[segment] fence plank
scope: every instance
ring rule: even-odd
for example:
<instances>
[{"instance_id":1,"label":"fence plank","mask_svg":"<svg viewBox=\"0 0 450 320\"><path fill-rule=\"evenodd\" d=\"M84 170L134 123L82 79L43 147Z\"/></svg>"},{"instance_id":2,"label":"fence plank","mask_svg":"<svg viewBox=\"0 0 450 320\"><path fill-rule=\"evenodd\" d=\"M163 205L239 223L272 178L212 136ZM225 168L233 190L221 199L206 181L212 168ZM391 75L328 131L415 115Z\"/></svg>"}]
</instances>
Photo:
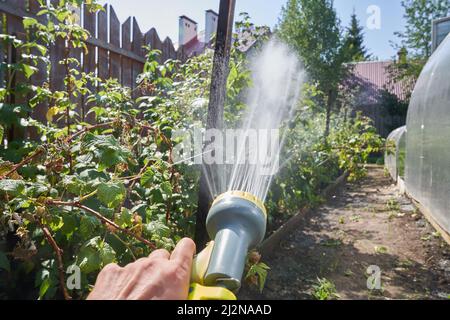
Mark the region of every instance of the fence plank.
<instances>
[{"instance_id":1,"label":"fence plank","mask_svg":"<svg viewBox=\"0 0 450 320\"><path fill-rule=\"evenodd\" d=\"M17 73L11 82L15 91L14 95L10 97L10 103L25 106L27 105L27 94L24 90L24 85L26 82L26 77L21 73ZM26 41L26 34L23 27L22 18L8 14L6 16L8 34L15 36L22 41ZM25 129L19 125L13 127L7 135L8 142L17 139L23 139L26 133ZM8 49L8 63L16 63L22 60L21 55L28 52L22 52L12 47ZM8 0L7 3L22 11L26 11L26 7L27 5L25 0Z\"/></svg>"},{"instance_id":2,"label":"fence plank","mask_svg":"<svg viewBox=\"0 0 450 320\"><path fill-rule=\"evenodd\" d=\"M65 66L58 63L68 55L83 60L79 70L88 73L93 73L101 79L106 79L110 77L118 78L123 85L135 89L135 81L145 62L143 44L148 44L151 48L160 50L162 54L159 60L161 62L169 58L176 58L182 56L182 49L175 50L172 41L167 38L162 42L154 28L143 35L136 20L130 17L121 25L116 13L110 5L104 5L105 10L97 13L90 13L85 4L82 10L78 10L80 21L83 21L83 27L90 33L90 37L86 41L87 52L80 52L76 50L66 51L66 41L62 38L57 39L55 44L49 48L50 72L48 73L43 65L38 66L39 72L31 77L31 84L40 85L47 81L52 91L66 91L64 82L66 75ZM0 22L6 22L2 31L17 36L21 39L26 40L26 34L23 29L22 22L24 16L33 17L42 22L46 19L45 15L37 17L36 14L41 10L38 0L0 0L0 17L5 16ZM96 119L85 119L89 109L86 97L82 97L81 101L76 101L82 121L92 122ZM0 60L8 58L8 63L13 63L20 54L11 48L0 50ZM42 122L46 121L45 117L48 106L40 104L33 112L32 117ZM27 100L17 94L10 102L27 104ZM26 79L17 78L15 84L23 83ZM59 0L49 0L54 5L59 5ZM92 93L97 90L93 84L90 89ZM64 125L64 116L59 124ZM33 33L28 36L33 40ZM0 79L3 75L4 81L7 75L3 74ZM109 20L107 10L109 6ZM138 92L134 92L135 97Z\"/></svg>"},{"instance_id":3,"label":"fence plank","mask_svg":"<svg viewBox=\"0 0 450 320\"><path fill-rule=\"evenodd\" d=\"M59 63L60 61L64 59L66 45L64 38L58 37L54 46L51 46L50 51L51 70L50 75L50 86L52 90L64 90L64 80L66 76L66 72L64 66ZM56 5L60 2L57 0L51 0L52 5Z\"/></svg>"},{"instance_id":4,"label":"fence plank","mask_svg":"<svg viewBox=\"0 0 450 320\"><path fill-rule=\"evenodd\" d=\"M6 48L5 47L2 40L1 42L0 40L0 64L6 63L5 62L6 55L5 52ZM6 33L6 31L4 23L5 16L4 15L1 11L0 13L0 33ZM4 69L2 68L0 68L0 86L3 88L5 84L5 76ZM0 141L0 146L2 143L2 141Z\"/></svg>"},{"instance_id":5,"label":"fence plank","mask_svg":"<svg viewBox=\"0 0 450 320\"><path fill-rule=\"evenodd\" d=\"M110 6L110 44L120 49L120 22L112 6ZM121 56L118 54L110 51L110 77L121 80Z\"/></svg>"},{"instance_id":6,"label":"fence plank","mask_svg":"<svg viewBox=\"0 0 450 320\"><path fill-rule=\"evenodd\" d=\"M126 57L122 57L122 84L123 86L132 87L132 78L131 61L130 59ZM129 17L122 25L122 49L129 51L131 51L131 43L130 39L131 25L131 17Z\"/></svg>"},{"instance_id":7,"label":"fence plank","mask_svg":"<svg viewBox=\"0 0 450 320\"><path fill-rule=\"evenodd\" d=\"M5 60L6 56L5 52L6 48L4 46L2 41L0 41L0 65L2 65L7 62ZM2 33L6 33L4 22L5 17L3 13L1 11L0 13L0 32ZM5 74L3 68L0 68L0 87L3 88L5 87ZM4 146L5 137L7 137L7 133L5 133L4 138L0 139L0 147Z\"/></svg>"},{"instance_id":8,"label":"fence plank","mask_svg":"<svg viewBox=\"0 0 450 320\"><path fill-rule=\"evenodd\" d=\"M86 43L87 51L83 55L83 62L82 69L86 74L90 73L97 74L96 65L96 47L90 43ZM97 18L95 13L89 11L86 5L84 5L83 10L83 27L89 32L91 37L96 37L96 28ZM89 123L95 123L95 118L94 114L87 115L92 104L88 103L87 100L88 96L87 95L82 98L82 106L81 115L82 121L85 121ZM88 84L87 88L93 93L96 89L93 84Z\"/></svg>"},{"instance_id":9,"label":"fence plank","mask_svg":"<svg viewBox=\"0 0 450 320\"><path fill-rule=\"evenodd\" d=\"M145 44L151 47L151 49L156 50L160 50L162 53L163 49L163 45L158 35L157 31L153 28L152 28L145 34L144 39ZM158 60L160 63L162 59L161 55L158 59Z\"/></svg>"},{"instance_id":10,"label":"fence plank","mask_svg":"<svg viewBox=\"0 0 450 320\"><path fill-rule=\"evenodd\" d=\"M167 61L169 59L176 59L177 56L176 51L170 38L168 37L164 40L163 45L163 52L162 56L163 58L163 62Z\"/></svg>"},{"instance_id":11,"label":"fence plank","mask_svg":"<svg viewBox=\"0 0 450 320\"><path fill-rule=\"evenodd\" d=\"M66 91L66 87L64 82L67 75L64 65L59 62L65 59L66 51L66 42L64 38L58 37L55 42L55 43L50 49L50 62L51 66L50 77L50 87L52 91ZM60 127L64 127L66 123L66 118L65 114L57 118L57 123ZM51 0L51 3L56 6L59 2L59 0Z\"/></svg>"},{"instance_id":12,"label":"fence plank","mask_svg":"<svg viewBox=\"0 0 450 320\"><path fill-rule=\"evenodd\" d=\"M143 36L138 24L135 18L133 20L133 36L132 49L133 53L142 57L144 56L143 50L142 45L143 47ZM137 61L133 61L132 64L132 79L133 96L136 97L138 93L136 89L137 87L136 80L139 74L142 73L143 68L143 64Z\"/></svg>"},{"instance_id":13,"label":"fence plank","mask_svg":"<svg viewBox=\"0 0 450 320\"><path fill-rule=\"evenodd\" d=\"M100 11L98 14L97 27L98 35L98 39L105 42L108 42L108 27L107 12L108 6L106 3L104 6L104 11ZM100 47L98 49L98 76L102 79L106 79L110 77L109 70L109 60L108 51Z\"/></svg>"},{"instance_id":14,"label":"fence plank","mask_svg":"<svg viewBox=\"0 0 450 320\"><path fill-rule=\"evenodd\" d=\"M39 61L37 67L38 71L31 79L32 84L36 86L42 86L44 83L49 81L48 76L47 69L47 65L44 61ZM42 102L35 106L31 114L32 118L42 123L47 123L46 115L48 110L48 102ZM29 10L30 14L35 15L41 10L40 3L36 0L29 0ZM31 128L29 131L29 135L31 139L36 140L39 138L36 128ZM39 22L45 24L47 19L46 15L42 15L37 18ZM29 34L29 38L36 41L36 35L32 29ZM32 53L36 55L42 55L37 49L33 49ZM45 43L39 43L43 45Z\"/></svg>"}]
</instances>

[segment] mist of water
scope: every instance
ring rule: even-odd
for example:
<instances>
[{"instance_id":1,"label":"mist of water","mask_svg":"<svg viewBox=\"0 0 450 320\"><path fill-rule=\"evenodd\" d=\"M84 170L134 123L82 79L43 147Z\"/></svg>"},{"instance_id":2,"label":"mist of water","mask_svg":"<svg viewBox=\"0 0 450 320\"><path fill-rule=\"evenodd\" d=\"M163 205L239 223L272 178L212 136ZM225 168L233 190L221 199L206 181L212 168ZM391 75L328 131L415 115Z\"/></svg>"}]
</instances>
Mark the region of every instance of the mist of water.
<instances>
[{"instance_id":1,"label":"mist of water","mask_svg":"<svg viewBox=\"0 0 450 320\"><path fill-rule=\"evenodd\" d=\"M264 201L267 195L270 185L277 170L281 151L285 137L281 134L275 144L273 138L275 133L292 118L300 97L300 93L305 76L305 72L297 56L284 44L276 39L272 39L251 59L252 85L247 94L246 103L248 107L240 132L239 143L235 152L236 156L232 164L220 167L220 173L214 177L214 181L207 181L213 197L225 191L239 190L249 192ZM256 134L258 140L248 138ZM259 159L256 163L250 159ZM265 138L263 132L268 132Z\"/></svg>"}]
</instances>

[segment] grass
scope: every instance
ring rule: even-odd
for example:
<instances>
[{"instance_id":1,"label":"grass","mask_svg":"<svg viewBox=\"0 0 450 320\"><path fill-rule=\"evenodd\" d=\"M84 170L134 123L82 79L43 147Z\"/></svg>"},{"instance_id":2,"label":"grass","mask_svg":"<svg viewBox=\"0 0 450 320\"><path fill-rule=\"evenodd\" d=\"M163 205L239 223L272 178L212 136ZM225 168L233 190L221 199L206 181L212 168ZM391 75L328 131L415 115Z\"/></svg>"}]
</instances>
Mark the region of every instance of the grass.
<instances>
[{"instance_id":1,"label":"grass","mask_svg":"<svg viewBox=\"0 0 450 320\"><path fill-rule=\"evenodd\" d=\"M386 204L386 208L391 211L399 211L400 209L400 205L398 201L394 198L392 198L388 200Z\"/></svg>"},{"instance_id":2,"label":"grass","mask_svg":"<svg viewBox=\"0 0 450 320\"><path fill-rule=\"evenodd\" d=\"M383 246L375 246L375 248L374 249L377 254L384 254L388 252L388 251L387 247Z\"/></svg>"},{"instance_id":3,"label":"grass","mask_svg":"<svg viewBox=\"0 0 450 320\"><path fill-rule=\"evenodd\" d=\"M340 297L337 293L335 286L333 283L325 278L317 278L317 280L316 284L312 286L313 291L312 293L312 297L317 300L330 300L339 299Z\"/></svg>"},{"instance_id":4,"label":"grass","mask_svg":"<svg viewBox=\"0 0 450 320\"><path fill-rule=\"evenodd\" d=\"M414 263L412 263L414 262L408 259L402 259L397 262L397 266L403 268L407 268L412 267Z\"/></svg>"},{"instance_id":5,"label":"grass","mask_svg":"<svg viewBox=\"0 0 450 320\"><path fill-rule=\"evenodd\" d=\"M321 243L322 246L329 247L338 247L342 245L343 244L341 240L337 239L327 239Z\"/></svg>"},{"instance_id":6,"label":"grass","mask_svg":"<svg viewBox=\"0 0 450 320\"><path fill-rule=\"evenodd\" d=\"M347 269L344 273L344 274L346 277L350 277L354 275L353 271L349 269Z\"/></svg>"}]
</instances>

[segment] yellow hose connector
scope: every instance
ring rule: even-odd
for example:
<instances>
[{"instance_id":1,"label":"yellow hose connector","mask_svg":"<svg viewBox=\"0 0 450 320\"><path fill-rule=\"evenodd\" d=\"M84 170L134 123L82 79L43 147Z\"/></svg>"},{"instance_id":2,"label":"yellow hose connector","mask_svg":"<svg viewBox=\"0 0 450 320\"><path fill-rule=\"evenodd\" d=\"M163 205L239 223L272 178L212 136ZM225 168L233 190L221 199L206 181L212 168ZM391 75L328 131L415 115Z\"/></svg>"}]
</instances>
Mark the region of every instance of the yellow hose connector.
<instances>
[{"instance_id":1,"label":"yellow hose connector","mask_svg":"<svg viewBox=\"0 0 450 320\"><path fill-rule=\"evenodd\" d=\"M251 202L261 210L264 214L267 219L267 212L263 201L257 197L250 193L242 191L236 191L238 190L234 191L229 191L218 196L214 201L212 205L213 206L220 201L229 197L237 197Z\"/></svg>"}]
</instances>

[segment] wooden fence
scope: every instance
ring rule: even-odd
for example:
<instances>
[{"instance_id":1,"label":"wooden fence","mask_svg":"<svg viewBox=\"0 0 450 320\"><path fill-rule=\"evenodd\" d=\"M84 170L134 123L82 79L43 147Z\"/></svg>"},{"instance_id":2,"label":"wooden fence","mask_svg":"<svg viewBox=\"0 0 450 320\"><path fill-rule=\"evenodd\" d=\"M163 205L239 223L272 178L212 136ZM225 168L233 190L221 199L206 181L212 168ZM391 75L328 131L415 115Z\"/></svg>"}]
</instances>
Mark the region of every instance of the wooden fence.
<instances>
[{"instance_id":1,"label":"wooden fence","mask_svg":"<svg viewBox=\"0 0 450 320\"><path fill-rule=\"evenodd\" d=\"M91 13L83 7L79 11L79 24L89 31L91 36L86 42L88 53L83 53L79 50L71 52L71 57L77 58L81 62L79 70L87 73L92 72L102 79L117 78L122 85L135 89L137 75L141 73L145 62L145 53L142 45L147 45L154 49L159 49L162 53L160 59L164 61L170 59L186 60L182 46L177 51L169 37L162 42L154 28L143 34L135 18L131 17L121 24L113 7L105 4L104 10L97 13ZM46 16L35 16L41 9L37 0L0 0L0 33L12 34L22 40L34 36L25 32L22 22L23 17L32 17L45 22ZM51 88L55 90L64 90L64 79L66 75L65 68L57 62L64 59L65 43L61 38L50 50L51 71L49 77L42 67L29 81L33 84L39 85L45 82L49 82ZM8 63L14 63L19 53L15 51L13 47L5 48L0 47L0 61ZM34 111L32 117L40 121L44 121L48 106L40 105ZM82 96L77 103L82 119L88 109ZM16 96L10 103L18 104L26 103L27 97ZM0 84L4 85L7 76L0 72ZM19 76L12 83L18 83L26 81L23 77ZM57 4L60 0L49 0ZM14 132L10 132L9 136L14 136Z\"/></svg>"}]
</instances>

